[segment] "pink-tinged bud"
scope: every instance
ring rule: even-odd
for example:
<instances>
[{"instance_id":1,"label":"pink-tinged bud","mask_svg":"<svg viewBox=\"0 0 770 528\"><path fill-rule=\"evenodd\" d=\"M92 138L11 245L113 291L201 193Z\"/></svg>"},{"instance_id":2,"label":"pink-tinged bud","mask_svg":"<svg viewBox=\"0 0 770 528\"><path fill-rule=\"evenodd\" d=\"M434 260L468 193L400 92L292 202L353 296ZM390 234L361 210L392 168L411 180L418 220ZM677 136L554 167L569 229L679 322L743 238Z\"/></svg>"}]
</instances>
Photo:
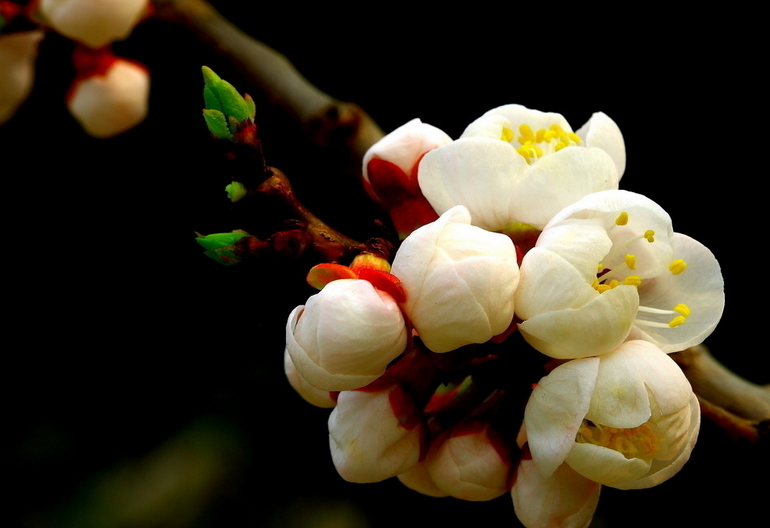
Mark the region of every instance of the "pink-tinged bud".
<instances>
[{"instance_id":1,"label":"pink-tinged bud","mask_svg":"<svg viewBox=\"0 0 770 528\"><path fill-rule=\"evenodd\" d=\"M406 472L419 462L425 429L420 421L403 416L405 395L399 384L394 384L383 390L371 392L367 391L344 391L339 394L337 405L331 413L329 419L330 448L334 464L341 477L347 481L359 483L378 482ZM398 411L394 411L393 401L397 401ZM411 414L418 412L413 408Z\"/></svg>"},{"instance_id":2,"label":"pink-tinged bud","mask_svg":"<svg viewBox=\"0 0 770 528\"><path fill-rule=\"evenodd\" d=\"M510 448L490 424L483 421L470 421L458 424L433 441L425 463L431 479L438 489L456 498L472 501L486 501L501 496L509 490L509 481L511 474Z\"/></svg>"},{"instance_id":3,"label":"pink-tinged bud","mask_svg":"<svg viewBox=\"0 0 770 528\"><path fill-rule=\"evenodd\" d=\"M424 460L407 471L396 476L400 482L408 488L427 496L436 497L446 497L450 495L439 488L438 488L431 478Z\"/></svg>"},{"instance_id":4,"label":"pink-tinged bud","mask_svg":"<svg viewBox=\"0 0 770 528\"><path fill-rule=\"evenodd\" d=\"M38 46L44 34L42 30L34 30L0 35L0 86L0 124L4 123L14 115L21 104L27 99L34 82L35 62L38 52Z\"/></svg>"},{"instance_id":5,"label":"pink-tinged bud","mask_svg":"<svg viewBox=\"0 0 770 528\"><path fill-rule=\"evenodd\" d=\"M388 211L399 236L403 239L414 229L436 219L438 215L423 196L418 183L417 174L420 160L427 152L452 141L450 137L438 128L423 123L418 119L413 119L387 135L369 149L363 158L363 181L365 189L372 199L384 206Z\"/></svg>"},{"instance_id":6,"label":"pink-tinged bud","mask_svg":"<svg viewBox=\"0 0 770 528\"><path fill-rule=\"evenodd\" d=\"M299 373L312 385L322 390L332 391L351 390L365 386L377 379L384 373L389 363L401 354L406 347L407 337L406 325L398 305L390 295L377 289L368 281L357 279L338 279L329 283L317 294L310 297L304 306L298 306L289 317L286 330L286 348Z\"/></svg>"},{"instance_id":7,"label":"pink-tinged bud","mask_svg":"<svg viewBox=\"0 0 770 528\"><path fill-rule=\"evenodd\" d=\"M150 82L148 70L139 63L111 56L111 60L100 60L99 64L104 67L89 72L76 78L71 86L67 98L67 106L70 112L88 134L98 138L108 138L122 133L134 127L143 121L147 114Z\"/></svg>"},{"instance_id":8,"label":"pink-tinged bud","mask_svg":"<svg viewBox=\"0 0 770 528\"><path fill-rule=\"evenodd\" d=\"M406 295L403 307L423 342L433 352L447 352L472 343L482 343L507 330L512 322L514 307L513 298L519 279L519 271L514 243L506 235L490 232L471 225L471 216L463 206L456 206L445 213L436 221L417 229L403 241L394 259L391 272L399 278Z\"/></svg>"},{"instance_id":9,"label":"pink-tinged bud","mask_svg":"<svg viewBox=\"0 0 770 528\"><path fill-rule=\"evenodd\" d=\"M284 371L290 384L301 397L307 402L317 407L324 408L331 408L336 405L336 401L330 392L321 390L309 384L299 373L293 363L287 351L284 351Z\"/></svg>"},{"instance_id":10,"label":"pink-tinged bud","mask_svg":"<svg viewBox=\"0 0 770 528\"><path fill-rule=\"evenodd\" d=\"M114 41L126 39L147 10L148 0L40 0L38 10L45 23L57 32L69 38L92 48L98 48L109 44Z\"/></svg>"}]
</instances>

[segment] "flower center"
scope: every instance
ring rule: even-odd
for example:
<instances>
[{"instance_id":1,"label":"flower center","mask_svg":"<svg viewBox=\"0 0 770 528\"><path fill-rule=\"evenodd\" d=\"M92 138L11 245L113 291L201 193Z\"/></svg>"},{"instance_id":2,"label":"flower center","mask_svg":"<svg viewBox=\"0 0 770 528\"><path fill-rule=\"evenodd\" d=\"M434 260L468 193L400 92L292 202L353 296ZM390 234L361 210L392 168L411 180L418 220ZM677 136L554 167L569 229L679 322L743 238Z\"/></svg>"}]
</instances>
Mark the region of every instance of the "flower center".
<instances>
[{"instance_id":1,"label":"flower center","mask_svg":"<svg viewBox=\"0 0 770 528\"><path fill-rule=\"evenodd\" d=\"M509 143L518 142L519 146L516 151L524 157L529 164L533 163L543 156L556 152L564 148L577 145L581 142L581 138L573 132L568 132L556 123L547 128L541 128L534 132L528 124L523 124L519 126L519 136L517 137L512 129L504 127L501 139Z\"/></svg>"},{"instance_id":2,"label":"flower center","mask_svg":"<svg viewBox=\"0 0 770 528\"><path fill-rule=\"evenodd\" d=\"M601 293L621 285L641 286L643 279L638 275L630 272L637 270L637 255L626 251L633 244L641 240L645 240L651 244L655 242L655 231L647 229L641 234L633 234L614 244L604 261L597 266L597 275L592 285L595 289ZM684 323L691 314L690 308L685 304L680 303L669 309L656 308L640 305L635 323L639 325L663 328L674 328ZM674 275L678 275L686 271L687 263L682 259L676 259L669 263L668 271ZM612 228L627 225L629 217L628 212L621 212L616 219ZM616 263L607 265L603 262ZM664 319L670 319L667 323Z\"/></svg>"},{"instance_id":3,"label":"flower center","mask_svg":"<svg viewBox=\"0 0 770 528\"><path fill-rule=\"evenodd\" d=\"M651 427L646 423L634 428L627 429L610 427L597 424L589 420L584 420L578 431L576 437L576 442L583 443L588 443L612 449L622 454L627 458L651 459L659 449L657 439Z\"/></svg>"}]
</instances>

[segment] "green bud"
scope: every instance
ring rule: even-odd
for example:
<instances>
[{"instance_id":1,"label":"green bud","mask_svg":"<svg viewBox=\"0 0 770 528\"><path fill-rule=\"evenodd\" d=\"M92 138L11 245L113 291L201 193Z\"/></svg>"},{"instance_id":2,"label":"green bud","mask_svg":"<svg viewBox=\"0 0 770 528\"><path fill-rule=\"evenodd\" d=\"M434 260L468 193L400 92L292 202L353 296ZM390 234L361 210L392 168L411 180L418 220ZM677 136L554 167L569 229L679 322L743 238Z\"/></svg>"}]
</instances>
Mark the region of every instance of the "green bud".
<instances>
[{"instance_id":1,"label":"green bud","mask_svg":"<svg viewBox=\"0 0 770 528\"><path fill-rule=\"evenodd\" d=\"M238 253L235 245L237 241L246 236L251 236L246 231L240 230L235 230L229 233L218 233L206 235L197 235L196 240L205 250L204 254L221 263L227 265L232 265L238 263L243 259Z\"/></svg>"},{"instance_id":2,"label":"green bud","mask_svg":"<svg viewBox=\"0 0 770 528\"><path fill-rule=\"evenodd\" d=\"M203 94L205 106L203 113L207 126L212 134L221 139L232 139L239 125L247 121L253 121L256 112L254 100L247 94L242 97L235 88L228 82L223 80L207 66L202 66L204 82Z\"/></svg>"},{"instance_id":3,"label":"green bud","mask_svg":"<svg viewBox=\"0 0 770 528\"><path fill-rule=\"evenodd\" d=\"M225 190L227 194L228 198L231 202L236 202L242 199L247 193L246 187L242 183L237 181L233 181L232 183L226 186Z\"/></svg>"}]
</instances>

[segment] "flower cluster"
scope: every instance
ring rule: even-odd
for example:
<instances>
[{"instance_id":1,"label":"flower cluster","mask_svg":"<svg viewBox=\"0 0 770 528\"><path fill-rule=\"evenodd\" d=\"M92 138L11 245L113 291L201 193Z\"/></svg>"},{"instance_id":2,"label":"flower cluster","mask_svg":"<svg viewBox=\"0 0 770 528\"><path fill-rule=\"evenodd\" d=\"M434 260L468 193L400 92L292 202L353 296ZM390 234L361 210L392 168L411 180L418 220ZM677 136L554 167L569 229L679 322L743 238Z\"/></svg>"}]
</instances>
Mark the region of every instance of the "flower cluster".
<instances>
[{"instance_id":1,"label":"flower cluster","mask_svg":"<svg viewBox=\"0 0 770 528\"><path fill-rule=\"evenodd\" d=\"M688 380L668 354L699 344L715 329L725 304L721 271L713 254L696 240L674 231L670 216L650 198L617 188L625 168L625 144L617 124L601 112L575 131L561 115L508 105L491 110L470 124L457 140L416 119L404 125L373 146L363 161L365 189L391 215L400 240L394 258L362 253L348 265L322 264L312 269L307 282L321 290L291 312L286 329L285 372L292 386L309 403L332 410L328 421L331 456L340 475L350 482L375 482L396 476L406 487L427 495L484 501L510 493L518 519L529 528L586 527L593 517L602 485L627 490L655 486L677 473L689 457L698 436L701 412Z\"/></svg>"},{"instance_id":2,"label":"flower cluster","mask_svg":"<svg viewBox=\"0 0 770 528\"><path fill-rule=\"evenodd\" d=\"M35 63L40 43L47 33L53 32L74 42L73 63L76 74L65 97L67 109L88 135L99 138L108 138L122 133L136 126L147 116L149 93L149 72L141 63L114 55L110 49L113 42L126 39L137 25L148 15L150 3L146 0L36 0L23 7L15 2L0 0L0 77L10 80L0 87L0 125L12 118L28 97L34 81Z\"/></svg>"}]
</instances>

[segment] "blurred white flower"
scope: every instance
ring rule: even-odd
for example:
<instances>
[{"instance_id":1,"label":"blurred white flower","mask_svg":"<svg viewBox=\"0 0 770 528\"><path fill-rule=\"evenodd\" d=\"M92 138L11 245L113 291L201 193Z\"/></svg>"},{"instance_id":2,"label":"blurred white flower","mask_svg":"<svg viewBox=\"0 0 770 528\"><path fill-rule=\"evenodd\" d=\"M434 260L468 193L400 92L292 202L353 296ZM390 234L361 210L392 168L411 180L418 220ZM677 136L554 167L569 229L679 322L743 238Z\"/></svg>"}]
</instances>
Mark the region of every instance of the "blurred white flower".
<instances>
[{"instance_id":1,"label":"blurred white flower","mask_svg":"<svg viewBox=\"0 0 770 528\"><path fill-rule=\"evenodd\" d=\"M294 309L288 319L286 330L286 349L300 375L309 383L319 389L327 391L351 390L365 386L381 376L390 362L401 354L406 347L407 337L406 325L398 305L390 295L377 289L368 281L359 279L338 279L326 284L320 292L310 297L305 304Z\"/></svg>"},{"instance_id":2,"label":"blurred white flower","mask_svg":"<svg viewBox=\"0 0 770 528\"><path fill-rule=\"evenodd\" d=\"M485 342L506 330L513 320L513 296L520 277L514 245L508 236L487 231L471 225L471 217L466 208L457 206L444 213L439 219L414 231L403 241L394 258L391 272L399 278L406 295L404 310L424 344L433 352L446 352L468 344Z\"/></svg>"},{"instance_id":3,"label":"blurred white flower","mask_svg":"<svg viewBox=\"0 0 770 528\"><path fill-rule=\"evenodd\" d=\"M677 351L700 343L712 332L721 317L724 305L724 290L722 276L717 260L703 245L682 234L674 233L669 215L653 201L641 195L625 191L614 190L591 194L558 213L544 229L534 247L522 259L520 285L515 297L516 315L524 321L517 327L530 344L544 354L561 359L598 355L613 350L626 339L639 338L651 341L667 352Z\"/></svg>"},{"instance_id":4,"label":"blurred white flower","mask_svg":"<svg viewBox=\"0 0 770 528\"><path fill-rule=\"evenodd\" d=\"M0 35L0 83L0 125L15 115L18 108L28 97L34 83L35 65L39 44L45 34L42 30L30 30L32 31L15 32Z\"/></svg>"},{"instance_id":5,"label":"blurred white flower","mask_svg":"<svg viewBox=\"0 0 770 528\"><path fill-rule=\"evenodd\" d=\"M40 0L38 6L39 12L46 24L60 34L92 48L99 48L118 40L122 40L129 36L134 27L138 23L148 6L148 0Z\"/></svg>"},{"instance_id":6,"label":"blurred white flower","mask_svg":"<svg viewBox=\"0 0 770 528\"><path fill-rule=\"evenodd\" d=\"M108 138L122 133L136 126L147 117L150 81L147 69L136 62L114 57L103 71L95 71L79 77L74 80L67 97L67 108L88 134L98 138Z\"/></svg>"},{"instance_id":7,"label":"blurred white flower","mask_svg":"<svg viewBox=\"0 0 770 528\"><path fill-rule=\"evenodd\" d=\"M505 231L520 222L540 229L562 208L593 192L616 188L625 168L625 147L622 135L615 122L603 113L597 113L575 133L562 115L529 109L519 105L506 105L491 110L469 125L458 140L428 152L420 164L418 176L422 192L437 212L441 213L456 205L464 205L471 213L474 225L493 231Z\"/></svg>"}]
</instances>

